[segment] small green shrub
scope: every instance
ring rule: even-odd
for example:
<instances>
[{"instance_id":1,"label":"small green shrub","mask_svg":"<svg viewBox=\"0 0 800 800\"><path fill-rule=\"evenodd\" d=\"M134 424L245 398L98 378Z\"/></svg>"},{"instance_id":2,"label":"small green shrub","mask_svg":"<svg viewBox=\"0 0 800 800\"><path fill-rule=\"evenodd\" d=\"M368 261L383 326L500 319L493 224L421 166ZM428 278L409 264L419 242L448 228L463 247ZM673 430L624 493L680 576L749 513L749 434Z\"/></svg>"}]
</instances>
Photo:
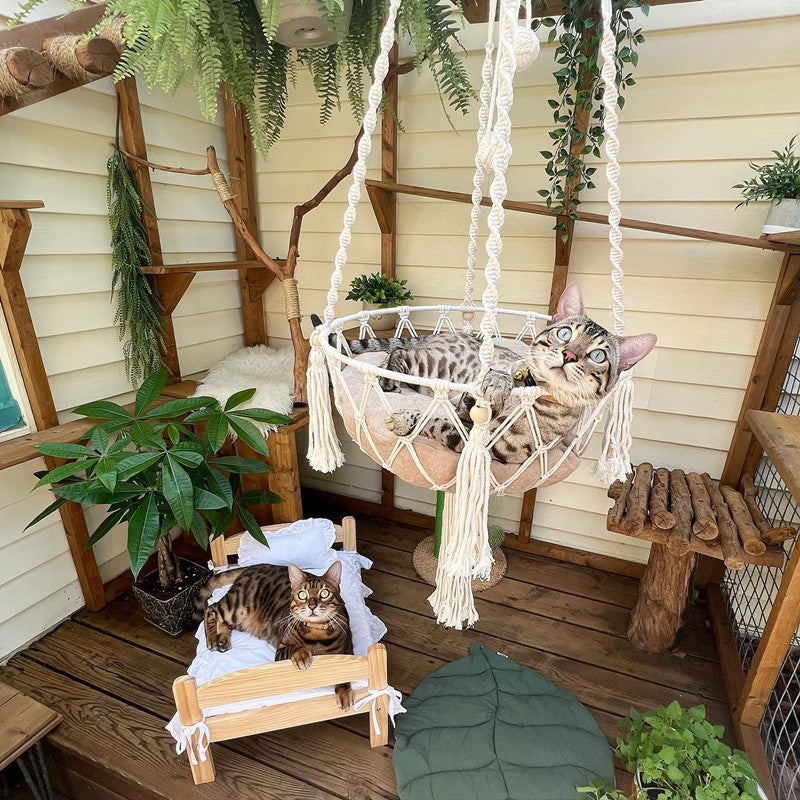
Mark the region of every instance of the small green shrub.
<instances>
[{"instance_id":1,"label":"small green shrub","mask_svg":"<svg viewBox=\"0 0 800 800\"><path fill-rule=\"evenodd\" d=\"M385 308L401 305L406 305L413 297L412 293L406 286L407 281L389 277L380 273L374 273L370 275L361 275L352 280L346 299L376 304Z\"/></svg>"},{"instance_id":2,"label":"small green shrub","mask_svg":"<svg viewBox=\"0 0 800 800\"><path fill-rule=\"evenodd\" d=\"M776 158L774 162L762 165L750 163L751 169L757 174L748 180L733 187L741 190L744 200L736 207L745 206L752 202L762 200L782 200L787 199L800 200L800 158L794 151L795 135L783 151L772 151Z\"/></svg>"},{"instance_id":3,"label":"small green shrub","mask_svg":"<svg viewBox=\"0 0 800 800\"><path fill-rule=\"evenodd\" d=\"M744 753L732 749L721 740L724 729L708 722L703 705L684 710L676 701L665 707L643 713L632 710L630 717L619 722L628 731L626 739L617 738L616 755L625 761L627 769L632 772L639 770L642 782L648 789L648 800L755 800L759 797L757 777ZM578 792L596 800L627 800L626 794L595 781L591 786L578 787Z\"/></svg>"},{"instance_id":4,"label":"small green shrub","mask_svg":"<svg viewBox=\"0 0 800 800\"><path fill-rule=\"evenodd\" d=\"M490 547L493 552L502 546L505 536L505 532L500 525L488 525L488 539Z\"/></svg>"}]
</instances>

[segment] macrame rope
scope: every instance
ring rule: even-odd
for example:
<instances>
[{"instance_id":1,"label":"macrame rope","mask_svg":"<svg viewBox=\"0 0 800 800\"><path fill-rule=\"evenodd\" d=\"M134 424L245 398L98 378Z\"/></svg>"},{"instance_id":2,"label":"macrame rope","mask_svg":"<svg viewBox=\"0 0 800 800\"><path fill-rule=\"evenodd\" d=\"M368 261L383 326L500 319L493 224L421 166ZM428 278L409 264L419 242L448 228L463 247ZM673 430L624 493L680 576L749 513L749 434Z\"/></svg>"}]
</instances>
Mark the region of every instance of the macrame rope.
<instances>
[{"instance_id":1,"label":"macrame rope","mask_svg":"<svg viewBox=\"0 0 800 800\"><path fill-rule=\"evenodd\" d=\"M220 198L223 203L230 200L234 199L234 195L223 173L219 172L211 172L211 178L213 183Z\"/></svg>"},{"instance_id":2,"label":"macrame rope","mask_svg":"<svg viewBox=\"0 0 800 800\"><path fill-rule=\"evenodd\" d=\"M29 87L22 84L14 77L8 68L7 63L8 57L15 51L20 51L25 48L17 47L15 48L8 48L0 50L0 99L5 97L13 99L17 99L29 91Z\"/></svg>"},{"instance_id":3,"label":"macrame rope","mask_svg":"<svg viewBox=\"0 0 800 800\"><path fill-rule=\"evenodd\" d=\"M283 293L285 312L287 320L302 318L300 307L297 278L286 278L280 282Z\"/></svg>"}]
</instances>

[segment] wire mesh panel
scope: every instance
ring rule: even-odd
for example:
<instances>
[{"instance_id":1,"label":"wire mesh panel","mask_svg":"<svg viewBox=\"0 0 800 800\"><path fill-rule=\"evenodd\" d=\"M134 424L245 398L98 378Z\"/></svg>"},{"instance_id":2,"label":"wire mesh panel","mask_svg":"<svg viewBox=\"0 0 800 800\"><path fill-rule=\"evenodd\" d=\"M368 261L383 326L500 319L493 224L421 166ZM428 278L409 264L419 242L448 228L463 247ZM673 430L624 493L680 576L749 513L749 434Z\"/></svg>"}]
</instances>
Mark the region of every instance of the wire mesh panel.
<instances>
[{"instance_id":1,"label":"wire mesh panel","mask_svg":"<svg viewBox=\"0 0 800 800\"><path fill-rule=\"evenodd\" d=\"M800 634L796 632L766 707L761 726L761 733L777 796L782 800L800 800ZM784 573L786 563L796 541L790 540L783 545L787 555L783 568L771 568L748 564L741 571L726 570L722 587L743 668L747 673L751 665ZM753 480L758 489L757 502L763 513L773 526L787 525L800 526L800 509L769 458L763 456ZM800 415L800 341L798 341L776 409L780 413Z\"/></svg>"}]
</instances>

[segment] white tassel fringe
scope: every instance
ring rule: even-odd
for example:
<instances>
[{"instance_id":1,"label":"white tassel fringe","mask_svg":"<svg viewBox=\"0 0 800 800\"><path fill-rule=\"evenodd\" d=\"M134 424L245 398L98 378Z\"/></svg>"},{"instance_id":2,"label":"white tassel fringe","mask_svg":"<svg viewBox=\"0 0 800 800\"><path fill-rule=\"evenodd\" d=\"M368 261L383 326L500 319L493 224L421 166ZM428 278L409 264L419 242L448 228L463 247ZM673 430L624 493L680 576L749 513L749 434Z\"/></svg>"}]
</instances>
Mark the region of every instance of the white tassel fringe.
<instances>
[{"instance_id":1,"label":"white tassel fringe","mask_svg":"<svg viewBox=\"0 0 800 800\"><path fill-rule=\"evenodd\" d=\"M605 485L609 486L615 481L625 481L631 470L630 453L632 443L631 424L632 426L634 389L632 375L629 373L622 376L612 398L608 415L601 454L593 474Z\"/></svg>"},{"instance_id":2,"label":"white tassel fringe","mask_svg":"<svg viewBox=\"0 0 800 800\"><path fill-rule=\"evenodd\" d=\"M330 391L328 369L322 348L314 336L307 373L307 391L309 415L309 443L307 458L311 467L317 471L327 473L333 471L344 464L344 456L335 430L330 398Z\"/></svg>"}]
</instances>

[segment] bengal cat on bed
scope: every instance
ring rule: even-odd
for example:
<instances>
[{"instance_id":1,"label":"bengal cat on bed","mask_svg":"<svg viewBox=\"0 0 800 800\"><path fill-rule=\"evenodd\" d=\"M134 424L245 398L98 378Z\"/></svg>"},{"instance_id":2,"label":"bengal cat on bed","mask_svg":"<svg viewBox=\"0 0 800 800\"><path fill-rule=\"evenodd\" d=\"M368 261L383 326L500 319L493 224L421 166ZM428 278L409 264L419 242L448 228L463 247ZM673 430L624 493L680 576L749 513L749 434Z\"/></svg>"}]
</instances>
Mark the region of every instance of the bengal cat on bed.
<instances>
[{"instance_id":1,"label":"bengal cat on bed","mask_svg":"<svg viewBox=\"0 0 800 800\"><path fill-rule=\"evenodd\" d=\"M198 606L204 618L208 648L223 652L231 649L231 630L240 630L267 641L276 648L276 661L290 658L298 669L309 669L314 655L333 654L352 654L353 648L348 614L340 594L342 563L336 560L321 578L306 572L291 564L287 567L258 565L229 570L213 577L207 582L198 599ZM352 707L354 700L351 684L345 683L334 686L338 704L344 712ZM216 604L206 605L214 589L230 584L231 588Z\"/></svg>"},{"instance_id":2,"label":"bengal cat on bed","mask_svg":"<svg viewBox=\"0 0 800 800\"><path fill-rule=\"evenodd\" d=\"M567 445L584 408L594 405L613 388L621 371L629 369L651 351L657 340L653 334L621 337L614 335L586 316L579 287L572 283L562 294L550 325L544 328L533 341L528 358L520 359L518 353L496 344L494 361L483 382L482 390L492 406L491 431L503 426L512 410L508 405L509 395L521 376L526 376L526 382L543 387L545 394L534 402L542 441L546 444L562 437ZM445 333L413 338L364 339L347 342L354 355L370 351L388 351L387 369L406 374L467 384L473 383L480 374L479 352L481 340L476 334ZM504 463L524 463L538 446L524 414L510 426L493 448L493 458ZM433 415L420 430L422 435L458 452L463 449L463 438L452 421L442 415ZM386 418L387 427L400 437L411 434L419 422L420 411L400 409ZM468 412L474 401L468 395L457 403L457 411L467 430L473 425ZM382 377L378 380L383 391L398 392L405 384ZM425 387L418 387L421 393L431 394Z\"/></svg>"}]
</instances>

